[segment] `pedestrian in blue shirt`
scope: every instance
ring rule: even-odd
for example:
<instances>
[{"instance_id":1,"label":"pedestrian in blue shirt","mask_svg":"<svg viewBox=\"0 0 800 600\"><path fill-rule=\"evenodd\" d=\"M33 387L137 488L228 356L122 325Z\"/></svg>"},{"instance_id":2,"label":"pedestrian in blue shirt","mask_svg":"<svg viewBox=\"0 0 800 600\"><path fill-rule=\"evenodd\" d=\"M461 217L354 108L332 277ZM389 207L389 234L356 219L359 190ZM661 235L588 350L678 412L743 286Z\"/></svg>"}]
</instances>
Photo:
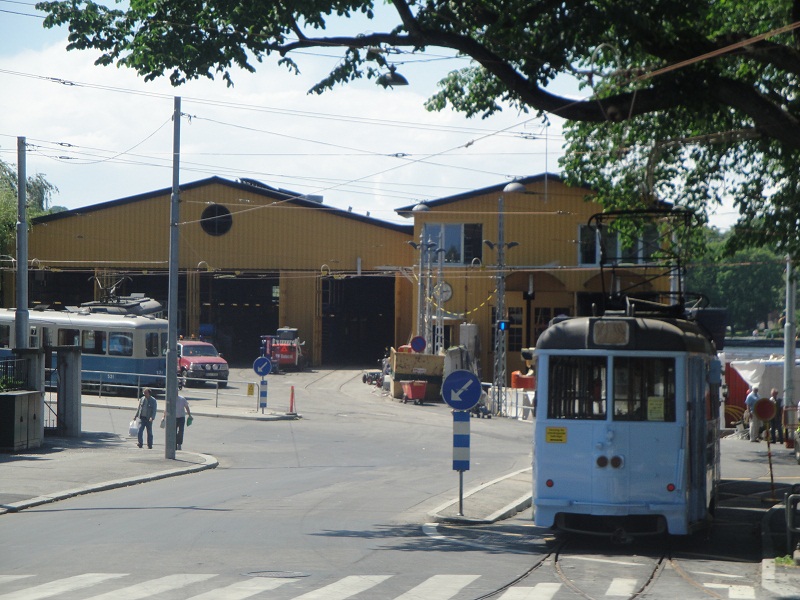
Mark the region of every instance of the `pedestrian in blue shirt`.
<instances>
[{"instance_id":1,"label":"pedestrian in blue shirt","mask_svg":"<svg viewBox=\"0 0 800 600\"><path fill-rule=\"evenodd\" d=\"M753 387L749 394L746 397L745 402L750 418L749 432L750 442L760 442L760 422L754 411L755 405L759 398L758 393L758 387Z\"/></svg>"}]
</instances>

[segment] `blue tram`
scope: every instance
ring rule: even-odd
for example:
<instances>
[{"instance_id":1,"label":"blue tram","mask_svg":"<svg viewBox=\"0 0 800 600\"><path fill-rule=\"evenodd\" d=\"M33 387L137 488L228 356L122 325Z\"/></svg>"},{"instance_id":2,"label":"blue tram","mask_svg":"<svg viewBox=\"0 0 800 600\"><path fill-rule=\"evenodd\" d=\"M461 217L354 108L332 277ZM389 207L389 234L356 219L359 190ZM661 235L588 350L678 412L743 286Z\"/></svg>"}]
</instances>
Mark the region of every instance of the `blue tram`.
<instances>
[{"instance_id":1,"label":"blue tram","mask_svg":"<svg viewBox=\"0 0 800 600\"><path fill-rule=\"evenodd\" d=\"M623 310L607 312L601 316L566 318L552 324L540 335L533 353L537 362L536 409L533 468L533 500L535 524L564 530L623 537L655 533L688 534L708 523L713 512L720 478L719 441L719 395L721 368L712 339L705 328L687 314L637 307L633 301Z\"/></svg>"},{"instance_id":2,"label":"blue tram","mask_svg":"<svg viewBox=\"0 0 800 600\"><path fill-rule=\"evenodd\" d=\"M148 316L95 313L88 310L77 311L31 310L29 314L29 348L47 348L55 346L77 346L81 348L82 380L84 387L103 386L122 388L165 387L166 364L165 351L167 346L168 320ZM0 309L0 356L11 354L11 348L15 348L15 309Z\"/></svg>"}]
</instances>

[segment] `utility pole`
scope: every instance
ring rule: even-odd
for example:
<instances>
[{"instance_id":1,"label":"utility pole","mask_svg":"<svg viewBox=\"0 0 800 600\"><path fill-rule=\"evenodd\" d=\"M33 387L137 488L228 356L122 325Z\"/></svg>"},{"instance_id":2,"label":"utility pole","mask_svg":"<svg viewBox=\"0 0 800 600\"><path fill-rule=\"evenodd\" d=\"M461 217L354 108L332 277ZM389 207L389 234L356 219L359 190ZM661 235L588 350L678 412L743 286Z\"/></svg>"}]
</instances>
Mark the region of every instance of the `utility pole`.
<instances>
[{"instance_id":1,"label":"utility pole","mask_svg":"<svg viewBox=\"0 0 800 600\"><path fill-rule=\"evenodd\" d=\"M444 227L440 227L438 242L438 246L436 250L438 267L437 272L437 281L435 289L436 307L435 347L435 354L441 354L444 350L444 314L442 296L443 275L444 253Z\"/></svg>"},{"instance_id":2,"label":"utility pole","mask_svg":"<svg viewBox=\"0 0 800 600\"><path fill-rule=\"evenodd\" d=\"M784 408L794 409L797 403L794 398L793 375L795 369L796 329L795 315L796 295L796 283L792 265L791 257L786 255L786 295L784 341L784 359L783 404ZM795 412L791 410L785 414L795 416ZM788 435L794 435L792 426ZM791 422L796 425L797 419L793 418Z\"/></svg>"},{"instance_id":3,"label":"utility pole","mask_svg":"<svg viewBox=\"0 0 800 600\"><path fill-rule=\"evenodd\" d=\"M177 351L178 300L179 240L178 224L180 212L179 164L180 158L180 135L181 97L175 97L173 119L173 168L172 189L170 207L168 298L168 345L166 357L166 405L165 458L174 459L176 450L177 369L178 368Z\"/></svg>"},{"instance_id":4,"label":"utility pole","mask_svg":"<svg viewBox=\"0 0 800 600\"><path fill-rule=\"evenodd\" d=\"M26 137L18 137L17 141L18 159L18 216L16 226L16 299L15 326L16 348L29 348L29 343L28 276L28 242L26 208L26 187L27 183L26 164Z\"/></svg>"}]
</instances>

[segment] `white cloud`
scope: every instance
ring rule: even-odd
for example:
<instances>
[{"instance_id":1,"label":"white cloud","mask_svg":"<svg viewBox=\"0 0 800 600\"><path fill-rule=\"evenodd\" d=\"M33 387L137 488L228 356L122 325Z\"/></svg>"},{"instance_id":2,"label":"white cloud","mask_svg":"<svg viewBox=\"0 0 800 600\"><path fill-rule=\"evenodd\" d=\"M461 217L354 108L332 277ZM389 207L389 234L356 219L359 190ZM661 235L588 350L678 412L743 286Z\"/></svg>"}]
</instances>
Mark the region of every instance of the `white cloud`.
<instances>
[{"instance_id":1,"label":"white cloud","mask_svg":"<svg viewBox=\"0 0 800 600\"><path fill-rule=\"evenodd\" d=\"M181 128L182 183L210 176L249 177L299 192L324 195L326 204L397 221L394 209L421 199L440 197L505 181L508 176L525 176L543 171L546 161L554 171L561 142L550 140L548 157L543 140L495 133L532 117L509 112L487 120L467 119L453 112L429 113L422 108L425 98L435 90L429 83L424 90L414 85L414 67L407 70L410 86L386 90L369 81L359 81L318 96L306 93L331 60L304 57L315 77L293 75L270 63L259 64L257 74L234 73L235 87L229 88L221 81L197 81L172 89L166 78L145 84L132 70L94 66L92 52L66 52L62 43L0 56L0 82L13 93L0 96L0 159L16 163L16 136L25 136L32 147L27 158L28 174L41 172L61 190L54 203L74 208L171 186L172 125L173 95L181 95L184 117ZM512 127L515 132L533 133L541 130L535 119L524 127Z\"/></svg>"}]
</instances>

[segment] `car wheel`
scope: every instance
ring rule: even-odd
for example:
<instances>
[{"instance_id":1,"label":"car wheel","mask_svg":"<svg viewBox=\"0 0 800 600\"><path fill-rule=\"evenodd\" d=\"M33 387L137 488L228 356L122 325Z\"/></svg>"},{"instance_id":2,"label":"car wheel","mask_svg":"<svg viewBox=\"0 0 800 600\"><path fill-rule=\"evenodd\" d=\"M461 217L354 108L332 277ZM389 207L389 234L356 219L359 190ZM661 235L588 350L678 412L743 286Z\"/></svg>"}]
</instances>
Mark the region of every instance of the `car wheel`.
<instances>
[{"instance_id":1,"label":"car wheel","mask_svg":"<svg viewBox=\"0 0 800 600\"><path fill-rule=\"evenodd\" d=\"M228 382L226 381L219 381L218 386L220 388L226 388L228 384Z\"/></svg>"}]
</instances>

